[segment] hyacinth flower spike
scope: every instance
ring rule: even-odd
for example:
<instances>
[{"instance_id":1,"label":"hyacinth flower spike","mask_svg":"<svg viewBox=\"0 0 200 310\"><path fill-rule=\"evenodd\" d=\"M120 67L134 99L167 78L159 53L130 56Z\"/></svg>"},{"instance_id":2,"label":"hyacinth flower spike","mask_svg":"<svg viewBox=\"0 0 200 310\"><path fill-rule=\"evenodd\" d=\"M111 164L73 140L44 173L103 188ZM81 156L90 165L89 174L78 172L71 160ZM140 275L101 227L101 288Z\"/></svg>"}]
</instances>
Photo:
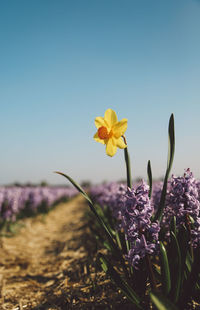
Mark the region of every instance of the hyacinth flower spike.
<instances>
[{"instance_id":1,"label":"hyacinth flower spike","mask_svg":"<svg viewBox=\"0 0 200 310\"><path fill-rule=\"evenodd\" d=\"M97 131L94 136L95 141L106 145L106 154L111 157L115 155L117 150L117 148L124 149L127 147L126 143L122 137L124 134L127 128L127 123L128 119L124 118L120 121L119 122L116 114L115 111L111 109L107 109L105 112L104 117L96 117L95 120L95 126L97 127Z\"/></svg>"}]
</instances>

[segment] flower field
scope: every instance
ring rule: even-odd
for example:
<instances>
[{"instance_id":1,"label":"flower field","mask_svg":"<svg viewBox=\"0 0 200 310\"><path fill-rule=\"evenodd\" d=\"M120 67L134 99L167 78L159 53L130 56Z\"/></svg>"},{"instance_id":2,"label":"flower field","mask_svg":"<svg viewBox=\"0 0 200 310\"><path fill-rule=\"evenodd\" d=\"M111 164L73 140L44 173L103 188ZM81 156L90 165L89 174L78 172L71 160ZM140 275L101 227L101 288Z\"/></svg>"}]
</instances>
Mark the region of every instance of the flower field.
<instances>
[{"instance_id":1,"label":"flower field","mask_svg":"<svg viewBox=\"0 0 200 310\"><path fill-rule=\"evenodd\" d=\"M134 184L132 189L127 189L126 185L113 182L108 184L95 186L91 189L91 195L92 199L103 211L109 221L110 229L115 237L121 251L127 252L125 256L129 266L135 270L137 282L133 287L140 295L142 290L146 290L144 284L147 280L148 275L144 276L145 270L145 260L150 259L151 268L149 268L149 280L155 291L158 291L158 280L163 284L162 292L177 302L178 300L178 295L184 287L180 287L187 278L191 271L191 267L196 255L196 270L199 274L199 259L200 229L200 181L195 179L190 169L187 169L182 177L172 176L167 185L167 189L165 207L162 220L161 222L152 220L158 210L162 192L163 182L154 182L152 185L152 195L150 199L149 194L149 187L144 181L139 184ZM192 291L199 303L200 277L196 275L196 289L191 290L189 285L192 285L191 277L185 286L190 291L181 294L180 309L192 309L192 306L186 305L191 298ZM160 306L157 299L155 303L159 309L168 309L175 309L175 305L163 302L162 306ZM181 250L185 256L186 262L181 264ZM121 287L119 278L116 282ZM161 269L157 268L159 263L161 263ZM185 234L183 242L181 234ZM126 246L124 241L128 242L128 249ZM121 236L125 233L125 239ZM176 240L176 246L172 243ZM162 263L168 265L164 267ZM130 276L134 278L134 273ZM184 278L178 280L177 277ZM181 248L185 245L186 249ZM185 272L184 276L180 275Z\"/></svg>"},{"instance_id":2,"label":"flower field","mask_svg":"<svg viewBox=\"0 0 200 310\"><path fill-rule=\"evenodd\" d=\"M106 154L111 157L115 155L118 148L124 150L124 155L127 179L126 183L115 182L91 186L85 190L69 176L61 172L55 172L70 181L73 187L0 187L0 195L1 227L8 229L11 224L28 217L24 230L14 242L20 246L15 249L18 263L25 267L26 271L17 268L13 276L11 272L12 266L17 262L6 263L6 256L11 257L13 253L13 243L2 239L2 261L4 278L8 282L24 274L24 277L15 295L22 297L20 290L21 285L27 287L26 307L32 309L45 309L48 304L50 309L114 309L132 309L185 310L200 309L200 182L187 167L182 176L176 176L171 173L175 149L174 117L172 113L169 121L168 134L169 143L166 172L163 181L153 182L151 162L147 162L147 180L132 184L131 167L127 141L125 134L127 127L127 119L118 120L115 110L107 109L104 116L95 118L95 124L97 131L94 136L94 140L104 145ZM35 296L29 288L31 282L23 283L26 278L36 280L39 290L40 305L36 301ZM3 294L5 310L9 307L9 293ZM45 221L40 217L41 213L46 213ZM45 285L39 284L42 275ZM79 191L81 195L70 201ZM22 309L24 305L19 303L18 310ZM33 256L31 260L29 256L30 250ZM13 284L7 287L13 290ZM31 220L34 214L36 221ZM58 204L58 208L51 208ZM28 303L30 297L32 302Z\"/></svg>"},{"instance_id":3,"label":"flower field","mask_svg":"<svg viewBox=\"0 0 200 310\"><path fill-rule=\"evenodd\" d=\"M0 73L0 130L1 134L0 159L0 310L200 310L200 142L200 0L127 0L123 1L91 0L44 0L0 1L0 34L1 42Z\"/></svg>"},{"instance_id":4,"label":"flower field","mask_svg":"<svg viewBox=\"0 0 200 310\"><path fill-rule=\"evenodd\" d=\"M38 187L0 187L0 220L1 226L7 223L11 223L22 217L24 217L37 214L39 212L47 212L54 205L64 199L66 200L71 198L77 194L77 190L73 188L61 187L42 187L36 186Z\"/></svg>"},{"instance_id":5,"label":"flower field","mask_svg":"<svg viewBox=\"0 0 200 310\"><path fill-rule=\"evenodd\" d=\"M124 154L127 177L127 184L121 184L115 183L93 187L90 191L90 196L70 177L61 172L57 173L68 179L82 194L88 203L97 225L92 230L98 241L99 246L106 248L109 254L98 253L97 260L102 269L123 293L136 309L147 309L151 307L161 310L166 309L193 309L196 303L199 308L200 278L200 183L194 177L190 169L185 170L183 176L170 175L173 163L175 148L174 114L170 116L168 131L168 139L169 143L166 173L163 182L153 184L151 164L149 159L147 166L148 183L143 181L139 184L132 185L130 160L125 132L127 128L127 119L118 120L116 113L111 108L105 111L104 117L96 117L95 124L97 131L94 136L94 140L106 146L106 154L112 158L116 153L117 148L124 149Z\"/></svg>"}]
</instances>

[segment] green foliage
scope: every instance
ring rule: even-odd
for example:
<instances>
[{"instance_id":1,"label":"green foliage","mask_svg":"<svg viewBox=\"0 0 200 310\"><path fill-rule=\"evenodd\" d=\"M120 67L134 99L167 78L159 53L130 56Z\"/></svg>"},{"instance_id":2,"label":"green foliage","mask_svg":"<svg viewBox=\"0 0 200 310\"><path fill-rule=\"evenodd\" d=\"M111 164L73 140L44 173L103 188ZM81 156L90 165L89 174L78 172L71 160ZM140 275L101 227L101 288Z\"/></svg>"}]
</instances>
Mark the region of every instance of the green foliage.
<instances>
[{"instance_id":1,"label":"green foliage","mask_svg":"<svg viewBox=\"0 0 200 310\"><path fill-rule=\"evenodd\" d=\"M139 296L136 293L117 271L115 270L111 264L106 258L103 254L99 254L99 261L103 270L110 276L111 280L115 283L117 287L121 289L130 301L137 306L138 309L143 309L143 307L139 304L141 304L141 300Z\"/></svg>"},{"instance_id":2,"label":"green foliage","mask_svg":"<svg viewBox=\"0 0 200 310\"><path fill-rule=\"evenodd\" d=\"M152 174L151 163L149 159L148 163L147 168L148 181L150 189L149 190L149 198L151 198L152 190Z\"/></svg>"},{"instance_id":3,"label":"green foliage","mask_svg":"<svg viewBox=\"0 0 200 310\"><path fill-rule=\"evenodd\" d=\"M171 288L170 295L171 299L175 302L177 302L180 294L181 282L181 254L179 245L175 234L172 230L171 232L171 243L170 241L168 256L169 254L169 263L171 279Z\"/></svg>"},{"instance_id":4,"label":"green foliage","mask_svg":"<svg viewBox=\"0 0 200 310\"><path fill-rule=\"evenodd\" d=\"M151 300L158 310L178 310L176 306L166 297L160 293L155 292L151 291L153 292L150 292L150 296Z\"/></svg>"},{"instance_id":5,"label":"green foliage","mask_svg":"<svg viewBox=\"0 0 200 310\"><path fill-rule=\"evenodd\" d=\"M170 291L171 287L171 279L169 265L167 253L165 247L161 241L160 242L160 251L161 269L161 280L163 293L167 296Z\"/></svg>"},{"instance_id":6,"label":"green foliage","mask_svg":"<svg viewBox=\"0 0 200 310\"><path fill-rule=\"evenodd\" d=\"M191 302L191 298L196 297L199 301L200 285L200 249L198 248L193 251L191 248L191 231L187 224L183 224L177 230L176 216L172 217L170 225L170 236L166 237L165 227L161 227L159 238L160 247L157 256L146 255L145 259L141 260L137 270L129 265L126 259L127 252L129 251L130 245L126 238L123 229L115 231L115 220L107 207L102 209L92 201L86 192L69 176L60 172L56 172L69 180L79 191L87 201L96 221L91 228L92 233L95 235L97 242L107 250L108 255L98 254L98 262L103 270L136 308L141 309L150 309L150 305L159 310L170 310L187 309L187 305ZM169 140L167 166L159 206L155 216L150 220L159 221L162 225L163 210L164 212L167 189L167 183L173 162L175 147L174 118L173 113L169 121L168 134ZM127 177L127 186L131 188L131 174L129 154L127 147L124 149ZM151 162L148 160L147 171L149 188L149 198L151 198L152 188L152 175ZM193 219L189 217L190 224L193 225Z\"/></svg>"},{"instance_id":7,"label":"green foliage","mask_svg":"<svg viewBox=\"0 0 200 310\"><path fill-rule=\"evenodd\" d=\"M131 174L130 163L130 159L128 151L128 150L127 146L124 150L124 156L126 165L127 179L127 185L130 189L132 186Z\"/></svg>"},{"instance_id":8,"label":"green foliage","mask_svg":"<svg viewBox=\"0 0 200 310\"><path fill-rule=\"evenodd\" d=\"M175 147L175 141L174 122L174 117L172 113L169 121L168 134L168 141L169 139L168 146L168 150L167 167L164 180L162 192L160 202L159 207L155 215L154 220L154 221L158 220L161 221L165 204L166 195L167 189L167 184L169 176L172 166L174 157Z\"/></svg>"}]
</instances>

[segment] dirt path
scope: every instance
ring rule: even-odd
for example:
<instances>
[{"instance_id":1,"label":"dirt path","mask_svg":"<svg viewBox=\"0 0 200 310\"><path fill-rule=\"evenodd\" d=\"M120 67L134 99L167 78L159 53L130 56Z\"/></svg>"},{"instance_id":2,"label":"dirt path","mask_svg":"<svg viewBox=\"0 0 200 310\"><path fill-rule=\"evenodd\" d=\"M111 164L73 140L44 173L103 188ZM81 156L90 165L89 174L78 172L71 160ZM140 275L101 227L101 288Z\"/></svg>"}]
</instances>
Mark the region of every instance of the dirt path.
<instances>
[{"instance_id":1,"label":"dirt path","mask_svg":"<svg viewBox=\"0 0 200 310\"><path fill-rule=\"evenodd\" d=\"M97 250L96 245L96 240L89 229L90 221L85 215L85 211L89 209L82 196L78 196L67 203L60 204L44 216L40 215L34 218L30 218L23 220L24 226L15 236L9 237L0 237L0 310L62 310L75 309L87 310L130 309L120 292L116 290L97 264L96 263Z\"/></svg>"},{"instance_id":2,"label":"dirt path","mask_svg":"<svg viewBox=\"0 0 200 310\"><path fill-rule=\"evenodd\" d=\"M0 260L0 297L1 309L21 309L70 309L70 305L76 304L76 299L72 295L74 285L76 286L79 281L80 273L87 273L87 259L88 255L83 240L84 233L88 230L84 225L83 214L87 207L82 197L78 196L67 203L61 204L51 211L45 217L40 215L33 219L25 219L25 225L18 234L10 238L1 237Z\"/></svg>"}]
</instances>

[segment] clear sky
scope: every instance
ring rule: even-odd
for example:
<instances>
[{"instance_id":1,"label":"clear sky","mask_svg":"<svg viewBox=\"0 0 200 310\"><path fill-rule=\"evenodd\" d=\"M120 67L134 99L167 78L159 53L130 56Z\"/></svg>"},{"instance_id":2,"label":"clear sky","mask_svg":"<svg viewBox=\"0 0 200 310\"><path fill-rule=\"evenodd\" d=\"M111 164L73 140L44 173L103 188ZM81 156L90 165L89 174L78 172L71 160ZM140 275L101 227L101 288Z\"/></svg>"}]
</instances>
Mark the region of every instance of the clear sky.
<instances>
[{"instance_id":1,"label":"clear sky","mask_svg":"<svg viewBox=\"0 0 200 310\"><path fill-rule=\"evenodd\" d=\"M53 184L62 183L61 177L53 174L53 170L59 170L67 173L77 180L90 180L96 183L106 180L125 179L125 172L123 150L118 150L116 155L110 159L105 153L104 146L94 141L93 136L96 131L94 123L95 116L103 116L106 109L111 108L115 110L119 119L128 118L128 129L126 133L132 165L133 178L140 176L146 178L146 166L149 159L152 163L153 175L160 178L165 172L167 153L167 131L170 114L174 112L176 133L176 148L173 173L182 174L185 168L190 167L196 177L200 176L200 0L70 0L23 0L1 0L0 5L0 181L0 185L16 181L25 182L29 181L36 182L45 180Z\"/></svg>"}]
</instances>

